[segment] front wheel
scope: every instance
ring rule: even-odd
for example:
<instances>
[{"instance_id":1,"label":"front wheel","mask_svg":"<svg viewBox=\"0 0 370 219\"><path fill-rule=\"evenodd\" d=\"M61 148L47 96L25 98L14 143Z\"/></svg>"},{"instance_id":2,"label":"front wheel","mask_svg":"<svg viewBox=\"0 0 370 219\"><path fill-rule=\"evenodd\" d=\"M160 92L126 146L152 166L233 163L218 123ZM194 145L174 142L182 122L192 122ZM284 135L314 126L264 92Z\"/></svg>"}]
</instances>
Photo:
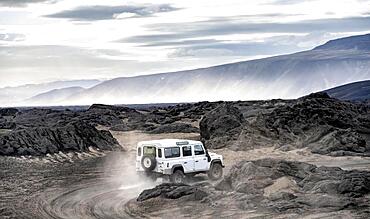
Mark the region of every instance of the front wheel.
<instances>
[{"instance_id":1,"label":"front wheel","mask_svg":"<svg viewBox=\"0 0 370 219\"><path fill-rule=\"evenodd\" d=\"M223 170L221 164L219 163L213 163L211 166L211 167L207 174L210 179L213 180L217 180L221 178L223 174Z\"/></svg>"},{"instance_id":2,"label":"front wheel","mask_svg":"<svg viewBox=\"0 0 370 219\"><path fill-rule=\"evenodd\" d=\"M184 173L180 170L176 170L170 177L171 182L176 183L185 183L185 177Z\"/></svg>"}]
</instances>

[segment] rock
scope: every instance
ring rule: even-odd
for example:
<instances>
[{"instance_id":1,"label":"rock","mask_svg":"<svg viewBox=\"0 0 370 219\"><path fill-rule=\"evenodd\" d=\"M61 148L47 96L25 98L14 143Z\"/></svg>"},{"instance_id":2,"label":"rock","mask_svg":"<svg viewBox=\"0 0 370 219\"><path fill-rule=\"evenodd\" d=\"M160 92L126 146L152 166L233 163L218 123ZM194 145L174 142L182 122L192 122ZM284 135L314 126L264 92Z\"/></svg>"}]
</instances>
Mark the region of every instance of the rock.
<instances>
[{"instance_id":1,"label":"rock","mask_svg":"<svg viewBox=\"0 0 370 219\"><path fill-rule=\"evenodd\" d=\"M0 116L14 116L15 114L19 112L19 110L15 108L0 108Z\"/></svg>"},{"instance_id":2,"label":"rock","mask_svg":"<svg viewBox=\"0 0 370 219\"><path fill-rule=\"evenodd\" d=\"M176 199L180 198L184 196L189 196L191 195L190 199L195 200L200 200L207 196L207 193L197 187L179 183L164 183L160 185L159 185L154 188L145 190L138 196L137 201L141 202L150 199L154 198L159 197L166 199Z\"/></svg>"},{"instance_id":3,"label":"rock","mask_svg":"<svg viewBox=\"0 0 370 219\"><path fill-rule=\"evenodd\" d=\"M275 147L285 151L307 147L314 153L336 156L351 155L370 156L370 106L342 101L331 98L325 93L316 93L294 100L287 101L277 100L265 101L233 102L220 104L217 108L206 113L200 122L200 133L203 140L209 148L215 148L228 147L233 150L246 150L264 147Z\"/></svg>"},{"instance_id":4,"label":"rock","mask_svg":"<svg viewBox=\"0 0 370 219\"><path fill-rule=\"evenodd\" d=\"M51 127L33 127L12 131L4 135L0 136L0 155L45 155L49 153L56 153L60 151L87 151L89 147L95 147L104 150L109 150L120 149L119 144L108 131L98 130L94 127L84 122L78 121L73 121L66 124L57 124Z\"/></svg>"},{"instance_id":5,"label":"rock","mask_svg":"<svg viewBox=\"0 0 370 219\"><path fill-rule=\"evenodd\" d=\"M328 95L320 93L321 94L312 94L306 97L301 98L296 102L287 106L280 107L264 117L260 117L260 124L265 124L266 128L271 134L273 139L277 139L280 145L288 143L300 147L309 147L313 153L328 154L337 151L346 151L358 153L370 153L370 147L366 141L370 136L370 129L366 128L370 126L370 115L369 117L370 108L362 105L345 102L330 98Z\"/></svg>"},{"instance_id":6,"label":"rock","mask_svg":"<svg viewBox=\"0 0 370 219\"><path fill-rule=\"evenodd\" d=\"M292 178L285 176L275 180L275 182L269 186L265 187L263 191L264 191L263 195L267 197L272 197L277 195L280 197L281 195L284 196L287 194L293 194L298 192L300 190L299 189L296 183Z\"/></svg>"},{"instance_id":7,"label":"rock","mask_svg":"<svg viewBox=\"0 0 370 219\"><path fill-rule=\"evenodd\" d=\"M219 148L225 146L224 142L230 142L237 139L242 129L242 126L245 120L242 114L239 109L235 107L228 103L226 103L205 114L203 118L200 123L200 133L203 140L208 148Z\"/></svg>"},{"instance_id":8,"label":"rock","mask_svg":"<svg viewBox=\"0 0 370 219\"><path fill-rule=\"evenodd\" d=\"M148 132L154 134L165 133L177 133L175 132L184 133L195 133L199 132L199 129L189 124L183 123L173 123L171 124L167 124L158 126L158 127L152 130Z\"/></svg>"},{"instance_id":9,"label":"rock","mask_svg":"<svg viewBox=\"0 0 370 219\"><path fill-rule=\"evenodd\" d=\"M281 212L293 209L297 210L300 209L306 211L320 208L349 209L360 209L370 207L369 203L370 185L370 172L354 170L349 171L343 170L337 167L319 167L306 163L280 160L268 158L254 161L242 161L231 168L230 171L218 185L216 185L216 189L223 191L243 193L247 194L255 200L259 200L259 206L266 207Z\"/></svg>"}]
</instances>

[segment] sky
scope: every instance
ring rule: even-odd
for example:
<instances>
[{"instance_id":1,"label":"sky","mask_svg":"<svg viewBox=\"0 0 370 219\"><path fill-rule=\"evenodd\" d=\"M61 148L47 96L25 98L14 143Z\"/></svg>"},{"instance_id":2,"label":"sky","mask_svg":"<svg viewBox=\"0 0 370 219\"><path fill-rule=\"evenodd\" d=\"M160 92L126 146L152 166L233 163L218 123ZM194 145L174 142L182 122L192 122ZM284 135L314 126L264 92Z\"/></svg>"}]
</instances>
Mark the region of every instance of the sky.
<instances>
[{"instance_id":1,"label":"sky","mask_svg":"<svg viewBox=\"0 0 370 219\"><path fill-rule=\"evenodd\" d=\"M241 0L158 0L154 1L138 0L133 1L101 0L0 0L0 87L15 86L33 83L42 83L60 80L95 79L99 80L196 68L296 52L311 49L331 39L370 32L370 0L261 0L257 1Z\"/></svg>"}]
</instances>

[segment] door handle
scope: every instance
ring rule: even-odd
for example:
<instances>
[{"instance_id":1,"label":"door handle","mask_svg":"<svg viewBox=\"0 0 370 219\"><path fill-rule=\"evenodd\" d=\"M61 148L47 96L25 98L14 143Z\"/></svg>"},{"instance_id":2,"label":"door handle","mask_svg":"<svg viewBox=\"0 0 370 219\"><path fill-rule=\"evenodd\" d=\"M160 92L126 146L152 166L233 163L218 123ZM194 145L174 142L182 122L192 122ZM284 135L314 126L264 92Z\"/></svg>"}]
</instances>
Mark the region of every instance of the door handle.
<instances>
[{"instance_id":1,"label":"door handle","mask_svg":"<svg viewBox=\"0 0 370 219\"><path fill-rule=\"evenodd\" d=\"M200 162L198 160L194 162Z\"/></svg>"},{"instance_id":2,"label":"door handle","mask_svg":"<svg viewBox=\"0 0 370 219\"><path fill-rule=\"evenodd\" d=\"M206 158L203 158L203 160L206 160Z\"/></svg>"},{"instance_id":3,"label":"door handle","mask_svg":"<svg viewBox=\"0 0 370 219\"><path fill-rule=\"evenodd\" d=\"M184 162L184 164L187 164L187 162Z\"/></svg>"}]
</instances>

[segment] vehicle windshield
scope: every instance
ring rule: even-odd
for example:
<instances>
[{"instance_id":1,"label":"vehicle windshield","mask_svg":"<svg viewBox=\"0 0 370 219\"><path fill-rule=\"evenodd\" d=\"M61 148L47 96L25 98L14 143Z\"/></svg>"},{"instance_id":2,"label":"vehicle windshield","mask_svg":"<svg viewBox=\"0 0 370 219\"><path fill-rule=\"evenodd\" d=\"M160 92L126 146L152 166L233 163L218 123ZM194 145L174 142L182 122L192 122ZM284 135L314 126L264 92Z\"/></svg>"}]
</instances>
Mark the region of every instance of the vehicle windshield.
<instances>
[{"instance_id":1,"label":"vehicle windshield","mask_svg":"<svg viewBox=\"0 0 370 219\"><path fill-rule=\"evenodd\" d=\"M144 146L143 149L143 154L146 155L156 156L156 148L153 146Z\"/></svg>"}]
</instances>

